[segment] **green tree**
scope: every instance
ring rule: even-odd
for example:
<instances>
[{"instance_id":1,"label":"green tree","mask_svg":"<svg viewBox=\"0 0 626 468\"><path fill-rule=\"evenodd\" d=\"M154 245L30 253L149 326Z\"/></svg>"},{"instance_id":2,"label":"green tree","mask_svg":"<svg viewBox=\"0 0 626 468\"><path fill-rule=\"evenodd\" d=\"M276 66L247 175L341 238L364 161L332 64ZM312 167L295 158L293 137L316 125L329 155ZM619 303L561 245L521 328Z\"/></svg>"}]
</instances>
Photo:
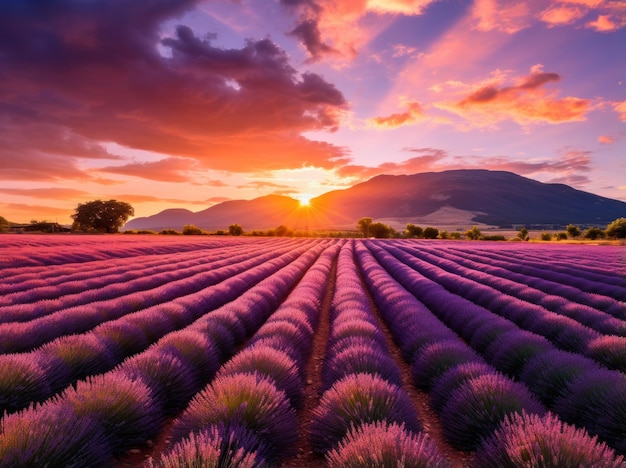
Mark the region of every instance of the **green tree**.
<instances>
[{"instance_id":1,"label":"green tree","mask_svg":"<svg viewBox=\"0 0 626 468\"><path fill-rule=\"evenodd\" d=\"M523 227L519 229L517 237L522 240L524 241L528 241L529 239L529 230L524 227Z\"/></svg>"},{"instance_id":2,"label":"green tree","mask_svg":"<svg viewBox=\"0 0 626 468\"><path fill-rule=\"evenodd\" d=\"M370 236L370 226L372 225L373 219L369 217L364 217L360 219L359 219L357 223L357 227L361 230L362 233L365 238L369 238Z\"/></svg>"},{"instance_id":3,"label":"green tree","mask_svg":"<svg viewBox=\"0 0 626 468\"><path fill-rule=\"evenodd\" d=\"M414 224L408 224L407 223L405 233L406 231L406 237L417 238L421 238L423 235L423 228Z\"/></svg>"},{"instance_id":4,"label":"green tree","mask_svg":"<svg viewBox=\"0 0 626 468\"><path fill-rule=\"evenodd\" d=\"M606 235L613 238L622 239L626 238L626 218L618 218L612 222L608 225L605 231Z\"/></svg>"},{"instance_id":5,"label":"green tree","mask_svg":"<svg viewBox=\"0 0 626 468\"><path fill-rule=\"evenodd\" d=\"M293 234L293 230L284 225L279 225L275 230L275 236L282 237L292 237L294 233Z\"/></svg>"},{"instance_id":6,"label":"green tree","mask_svg":"<svg viewBox=\"0 0 626 468\"><path fill-rule=\"evenodd\" d=\"M10 227L10 224L7 219L1 216L0 217L0 232L8 231Z\"/></svg>"},{"instance_id":7,"label":"green tree","mask_svg":"<svg viewBox=\"0 0 626 468\"><path fill-rule=\"evenodd\" d=\"M479 240L482 234L480 230L477 226L472 226L472 228L466 231L465 236L470 240Z\"/></svg>"},{"instance_id":8,"label":"green tree","mask_svg":"<svg viewBox=\"0 0 626 468\"><path fill-rule=\"evenodd\" d=\"M557 232L559 233L555 233L554 236L555 240L559 241L562 240L566 240L568 236L567 232Z\"/></svg>"},{"instance_id":9,"label":"green tree","mask_svg":"<svg viewBox=\"0 0 626 468\"><path fill-rule=\"evenodd\" d=\"M548 232L542 232L540 236L540 239L543 241L549 241L551 240L553 236Z\"/></svg>"},{"instance_id":10,"label":"green tree","mask_svg":"<svg viewBox=\"0 0 626 468\"><path fill-rule=\"evenodd\" d=\"M389 226L380 222L375 222L377 223L372 223L369 227L369 234L376 238L390 238L393 234L394 230Z\"/></svg>"},{"instance_id":11,"label":"green tree","mask_svg":"<svg viewBox=\"0 0 626 468\"><path fill-rule=\"evenodd\" d=\"M431 227L426 227L423 233L423 237L426 239L436 239L439 234L439 230L437 228Z\"/></svg>"},{"instance_id":12,"label":"green tree","mask_svg":"<svg viewBox=\"0 0 626 468\"><path fill-rule=\"evenodd\" d=\"M579 227L571 224L570 224L566 227L566 231L569 237L576 238L580 236L581 234Z\"/></svg>"},{"instance_id":13,"label":"green tree","mask_svg":"<svg viewBox=\"0 0 626 468\"><path fill-rule=\"evenodd\" d=\"M73 229L87 231L93 230L100 232L113 233L118 232L130 216L134 216L134 208L129 204L125 202L114 200L102 201L101 199L79 204L72 216L74 220Z\"/></svg>"},{"instance_id":14,"label":"green tree","mask_svg":"<svg viewBox=\"0 0 626 468\"><path fill-rule=\"evenodd\" d=\"M241 236L243 233L243 227L238 224L231 224L228 229L229 234L232 236Z\"/></svg>"},{"instance_id":15,"label":"green tree","mask_svg":"<svg viewBox=\"0 0 626 468\"><path fill-rule=\"evenodd\" d=\"M202 230L196 226L192 224L188 224L190 225L184 225L183 228L183 232L182 230L183 235L199 235L204 234Z\"/></svg>"},{"instance_id":16,"label":"green tree","mask_svg":"<svg viewBox=\"0 0 626 468\"><path fill-rule=\"evenodd\" d=\"M586 229L583 234L583 238L593 240L601 239L605 238L605 234L604 230L601 229L596 227L591 227L587 229Z\"/></svg>"}]
</instances>

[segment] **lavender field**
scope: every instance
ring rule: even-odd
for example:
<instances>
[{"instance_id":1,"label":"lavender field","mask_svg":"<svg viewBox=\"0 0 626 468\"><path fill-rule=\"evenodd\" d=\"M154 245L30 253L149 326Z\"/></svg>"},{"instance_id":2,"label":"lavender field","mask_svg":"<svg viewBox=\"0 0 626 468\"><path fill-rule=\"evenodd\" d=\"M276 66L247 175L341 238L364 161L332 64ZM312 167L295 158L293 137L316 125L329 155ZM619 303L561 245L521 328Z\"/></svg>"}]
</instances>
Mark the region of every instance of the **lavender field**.
<instances>
[{"instance_id":1,"label":"lavender field","mask_svg":"<svg viewBox=\"0 0 626 468\"><path fill-rule=\"evenodd\" d=\"M193 466L395 466L420 467L625 466L626 442L626 248L617 246L568 245L498 242L167 236L51 236L1 235L0 250L0 467Z\"/></svg>"}]
</instances>

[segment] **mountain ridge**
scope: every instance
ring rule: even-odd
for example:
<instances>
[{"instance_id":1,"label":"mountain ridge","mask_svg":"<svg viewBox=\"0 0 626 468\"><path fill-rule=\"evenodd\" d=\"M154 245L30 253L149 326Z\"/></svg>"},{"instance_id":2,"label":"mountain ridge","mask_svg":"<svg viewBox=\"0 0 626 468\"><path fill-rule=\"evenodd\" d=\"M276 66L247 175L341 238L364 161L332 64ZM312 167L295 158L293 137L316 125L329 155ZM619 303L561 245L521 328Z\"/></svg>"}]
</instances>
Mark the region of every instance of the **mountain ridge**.
<instances>
[{"instance_id":1,"label":"mountain ridge","mask_svg":"<svg viewBox=\"0 0 626 468\"><path fill-rule=\"evenodd\" d=\"M464 222L496 227L510 227L516 225L559 225L574 224L602 226L619 217L626 217L626 203L572 188L564 184L544 183L509 172L480 169L462 169L437 172L428 172L405 175L379 175L346 189L330 191L312 199L309 207L301 207L298 201L289 197L277 195L267 195L250 200L230 200L197 212L181 209L168 209L154 215L129 221L123 229L181 229L184 224L193 224L206 230L227 229L230 224L241 224L245 230L267 229L282 225L298 229L354 229L358 219L367 216L376 220L394 219L399 225L424 218L436 224L438 212L466 213L471 217L461 216Z\"/></svg>"}]
</instances>

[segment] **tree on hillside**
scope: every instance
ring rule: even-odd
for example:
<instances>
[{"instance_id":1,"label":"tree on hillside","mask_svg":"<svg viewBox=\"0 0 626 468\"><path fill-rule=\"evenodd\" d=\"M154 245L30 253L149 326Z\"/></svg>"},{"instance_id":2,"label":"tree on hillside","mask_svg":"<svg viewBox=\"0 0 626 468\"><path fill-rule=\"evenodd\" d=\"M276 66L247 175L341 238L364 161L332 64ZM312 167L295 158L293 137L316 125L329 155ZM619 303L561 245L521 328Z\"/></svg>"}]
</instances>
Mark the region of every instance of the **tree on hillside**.
<instances>
[{"instance_id":1,"label":"tree on hillside","mask_svg":"<svg viewBox=\"0 0 626 468\"><path fill-rule=\"evenodd\" d=\"M569 224L566 228L567 233L570 237L575 238L579 237L581 234L579 227L575 225Z\"/></svg>"},{"instance_id":2,"label":"tree on hillside","mask_svg":"<svg viewBox=\"0 0 626 468\"><path fill-rule=\"evenodd\" d=\"M8 231L10 227L10 224L7 219L1 216L0 217L0 232Z\"/></svg>"},{"instance_id":3,"label":"tree on hillside","mask_svg":"<svg viewBox=\"0 0 626 468\"><path fill-rule=\"evenodd\" d=\"M233 236L241 236L243 233L243 227L238 224L231 224L228 229L229 234Z\"/></svg>"},{"instance_id":4,"label":"tree on hillside","mask_svg":"<svg viewBox=\"0 0 626 468\"><path fill-rule=\"evenodd\" d=\"M109 233L116 233L122 227L129 217L134 215L134 208L129 204L125 202L114 200L103 201L101 200L95 200L78 205L72 217L74 221L72 228L76 230L89 231L93 231Z\"/></svg>"},{"instance_id":5,"label":"tree on hillside","mask_svg":"<svg viewBox=\"0 0 626 468\"><path fill-rule=\"evenodd\" d=\"M481 236L481 232L479 228L476 226L472 226L472 228L466 231L465 236L470 240L479 240Z\"/></svg>"},{"instance_id":6,"label":"tree on hillside","mask_svg":"<svg viewBox=\"0 0 626 468\"><path fill-rule=\"evenodd\" d=\"M609 224L606 229L605 232L608 237L612 237L620 239L626 238L626 218L618 218Z\"/></svg>"},{"instance_id":7,"label":"tree on hillside","mask_svg":"<svg viewBox=\"0 0 626 468\"><path fill-rule=\"evenodd\" d=\"M426 227L423 233L423 237L426 239L436 239L439 234L439 230L437 228L431 227Z\"/></svg>"},{"instance_id":8,"label":"tree on hillside","mask_svg":"<svg viewBox=\"0 0 626 468\"><path fill-rule=\"evenodd\" d=\"M363 234L364 237L366 238L370 237L370 227L373 221L373 219L369 217L364 217L360 219L359 219L357 223L357 227L360 229Z\"/></svg>"},{"instance_id":9,"label":"tree on hillside","mask_svg":"<svg viewBox=\"0 0 626 468\"><path fill-rule=\"evenodd\" d=\"M423 228L414 224L407 224L406 227L406 237L417 238L421 238L423 235Z\"/></svg>"}]
</instances>

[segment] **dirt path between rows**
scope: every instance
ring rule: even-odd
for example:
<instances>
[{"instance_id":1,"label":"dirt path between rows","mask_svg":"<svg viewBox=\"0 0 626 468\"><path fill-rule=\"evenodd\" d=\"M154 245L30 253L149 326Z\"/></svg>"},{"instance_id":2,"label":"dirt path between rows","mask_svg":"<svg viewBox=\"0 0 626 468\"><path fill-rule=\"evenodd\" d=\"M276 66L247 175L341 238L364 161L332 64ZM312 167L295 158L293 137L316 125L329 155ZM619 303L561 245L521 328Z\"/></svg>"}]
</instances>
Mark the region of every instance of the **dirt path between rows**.
<instances>
[{"instance_id":1,"label":"dirt path between rows","mask_svg":"<svg viewBox=\"0 0 626 468\"><path fill-rule=\"evenodd\" d=\"M313 411L319 404L321 397L321 373L330 332L330 311L336 284L336 277L338 257L335 258L330 271L325 293L322 302L318 327L314 335L312 351L306 366L305 373L307 379L304 391L304 404L297 412L299 424L299 441L295 448L296 455L290 458L283 459L282 467L319 467L324 466L323 458L312 451L309 435L309 428L313 419Z\"/></svg>"},{"instance_id":2,"label":"dirt path between rows","mask_svg":"<svg viewBox=\"0 0 626 468\"><path fill-rule=\"evenodd\" d=\"M417 409L420 421L423 427L423 432L429 435L436 445L440 453L444 455L451 463L455 467L467 467L473 455L456 449L450 445L443 435L443 431L438 414L433 410L429 403L429 397L427 393L414 386L412 376L410 364L405 361L403 357L400 349L395 342L391 333L380 313L363 280L361 271L359 269L359 275L364 288L366 291L372 308L380 328L384 334L389 352L401 372L403 388L408 394L415 408Z\"/></svg>"}]
</instances>

